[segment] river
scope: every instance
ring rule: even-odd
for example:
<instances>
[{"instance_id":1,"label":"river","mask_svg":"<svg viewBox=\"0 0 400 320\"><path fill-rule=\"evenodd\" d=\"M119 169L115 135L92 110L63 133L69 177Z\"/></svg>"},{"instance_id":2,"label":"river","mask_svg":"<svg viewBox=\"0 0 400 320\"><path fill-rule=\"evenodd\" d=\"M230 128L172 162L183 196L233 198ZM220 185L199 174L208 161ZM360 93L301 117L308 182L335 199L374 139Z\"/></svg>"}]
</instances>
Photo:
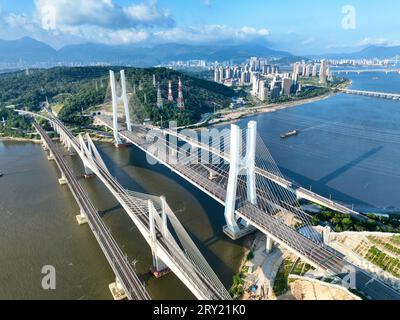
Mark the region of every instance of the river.
<instances>
[{"instance_id":1,"label":"river","mask_svg":"<svg viewBox=\"0 0 400 320\"><path fill-rule=\"evenodd\" d=\"M59 172L55 164L48 162L45 154L40 145L30 143L0 142L0 170L7 174L0 180L0 299L112 299L107 286L114 280L114 275L89 228L78 226L74 216L78 214L78 208L67 187L58 185ZM400 180L400 102L395 101L339 94L328 99L296 107L241 120L238 124L244 128L249 120L257 120L260 135L285 176L312 190L367 212L400 212L400 198L397 191ZM142 152L135 148L115 149L111 144L99 144L100 151L112 173L124 186L132 190L157 195L165 195L167 200L202 251L221 280L228 287L243 255L243 242L232 242L221 233L224 222L222 206L161 166L150 166ZM104 220L131 261L136 260L136 270L147 285L153 299L193 299L192 295L173 274L158 280L150 277L148 272L151 261L150 249L123 210L97 179L82 180ZM351 75L354 88L358 89L394 92L400 92L400 74L364 73ZM53 291L44 291L41 286L41 268L46 265L55 266L57 274L57 288ZM298 129L300 135L284 140L280 140L280 134ZM69 158L77 174L83 172L79 159Z\"/></svg>"},{"instance_id":2,"label":"river","mask_svg":"<svg viewBox=\"0 0 400 320\"><path fill-rule=\"evenodd\" d=\"M0 262L0 299L112 299L107 285L114 281L114 275L88 226L78 226L75 217L80 211L67 187L58 185L59 171L55 164L47 161L47 157L40 145L30 143L0 142L0 167L6 174L0 181ZM243 241L233 242L225 237L222 230L224 224L223 207L162 167L149 165L143 153L134 148L116 149L111 144L100 144L99 149L110 171L126 188L155 195L165 195L170 205L224 284L229 287L243 256ZM146 284L153 299L194 299L192 295L173 273L160 279L150 277L151 256L149 247L124 211L100 182L96 178L82 181L103 218L123 250L129 257L130 261L136 261L136 270ZM42 277L41 270L46 264L56 267L57 288L53 291L44 291L41 286ZM70 162L77 174L84 172L78 158L70 158Z\"/></svg>"},{"instance_id":3,"label":"river","mask_svg":"<svg viewBox=\"0 0 400 320\"><path fill-rule=\"evenodd\" d=\"M400 101L389 100L342 94L338 94L327 99L271 113L266 113L239 121L238 125L244 128L251 119L257 121L259 134L285 176L303 186L323 195L352 206L357 210L365 212L381 212L400 213L400 198L396 187L400 184ZM400 75L396 73L374 73L348 74L353 82L352 88L356 89L400 93ZM280 139L281 134L297 129L301 133L297 136L284 140Z\"/></svg>"}]
</instances>

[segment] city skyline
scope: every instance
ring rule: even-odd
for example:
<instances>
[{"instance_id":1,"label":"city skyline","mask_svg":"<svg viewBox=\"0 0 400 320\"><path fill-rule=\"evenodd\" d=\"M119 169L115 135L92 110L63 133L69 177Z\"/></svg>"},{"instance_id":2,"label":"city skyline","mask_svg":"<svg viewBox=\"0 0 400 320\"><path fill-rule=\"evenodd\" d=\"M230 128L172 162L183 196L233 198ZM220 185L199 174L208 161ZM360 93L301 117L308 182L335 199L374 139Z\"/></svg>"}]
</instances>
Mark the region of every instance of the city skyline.
<instances>
[{"instance_id":1,"label":"city skyline","mask_svg":"<svg viewBox=\"0 0 400 320\"><path fill-rule=\"evenodd\" d=\"M210 0L174 1L158 0L141 1L119 0L85 1L85 5L79 5L75 1L47 0L26 0L18 1L0 0L0 39L14 39L29 36L58 48L70 44L91 42L115 45L126 44L139 46L173 42L188 44L233 43L256 42L277 49L290 51L299 55L354 51L370 45L378 45L391 46L400 44L400 39L396 36L397 23L395 15L400 6L398 2L387 0L370 4L359 0L330 3L322 3L312 0L295 3L255 0L250 4L244 1ZM187 12L196 12L195 16Z\"/></svg>"}]
</instances>

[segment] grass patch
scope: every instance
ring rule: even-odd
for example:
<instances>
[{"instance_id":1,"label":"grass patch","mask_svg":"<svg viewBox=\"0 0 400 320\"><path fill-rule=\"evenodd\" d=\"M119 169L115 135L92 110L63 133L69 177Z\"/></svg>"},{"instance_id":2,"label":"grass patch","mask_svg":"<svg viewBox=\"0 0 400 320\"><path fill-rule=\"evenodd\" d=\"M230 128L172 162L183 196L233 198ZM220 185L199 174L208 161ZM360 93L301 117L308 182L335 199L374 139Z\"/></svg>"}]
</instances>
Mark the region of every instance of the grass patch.
<instances>
[{"instance_id":1,"label":"grass patch","mask_svg":"<svg viewBox=\"0 0 400 320\"><path fill-rule=\"evenodd\" d=\"M281 265L275 280L273 290L276 296L278 296L282 295L288 291L289 287L289 280L288 282L289 275L293 265L293 261L289 260L290 259L285 259Z\"/></svg>"},{"instance_id":2,"label":"grass patch","mask_svg":"<svg viewBox=\"0 0 400 320\"><path fill-rule=\"evenodd\" d=\"M373 246L369 250L365 258L372 263L376 265L382 269L383 270L388 272L396 277L400 277L399 264L399 260L392 257L386 254L377 248Z\"/></svg>"},{"instance_id":3,"label":"grass patch","mask_svg":"<svg viewBox=\"0 0 400 320\"><path fill-rule=\"evenodd\" d=\"M293 271L292 274L300 276L302 276L308 272L309 270L314 269L311 265L308 264L301 261L296 265L296 266Z\"/></svg>"},{"instance_id":4,"label":"grass patch","mask_svg":"<svg viewBox=\"0 0 400 320\"><path fill-rule=\"evenodd\" d=\"M234 300L238 300L241 299L244 294L244 286L245 282L244 280L246 276L249 271L249 267L244 265L255 257L253 251L250 251L242 263L240 270L233 278L233 283L229 291L230 294Z\"/></svg>"},{"instance_id":5,"label":"grass patch","mask_svg":"<svg viewBox=\"0 0 400 320\"><path fill-rule=\"evenodd\" d=\"M397 247L393 245L378 238L370 236L369 238L368 236L368 240L375 244L385 248L385 250L386 250L396 255L400 255L400 248Z\"/></svg>"},{"instance_id":6,"label":"grass patch","mask_svg":"<svg viewBox=\"0 0 400 320\"><path fill-rule=\"evenodd\" d=\"M61 110L63 109L64 105L65 104L60 103L58 104L53 104L51 107L53 111L54 112L58 115Z\"/></svg>"}]
</instances>

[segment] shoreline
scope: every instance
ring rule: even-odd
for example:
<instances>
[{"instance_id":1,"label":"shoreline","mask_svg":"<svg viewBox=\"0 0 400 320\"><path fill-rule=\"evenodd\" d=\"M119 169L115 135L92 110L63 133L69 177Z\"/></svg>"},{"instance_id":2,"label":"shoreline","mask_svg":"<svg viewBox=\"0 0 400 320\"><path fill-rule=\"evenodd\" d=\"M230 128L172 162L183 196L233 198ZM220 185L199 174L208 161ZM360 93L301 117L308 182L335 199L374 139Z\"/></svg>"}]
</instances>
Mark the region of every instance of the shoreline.
<instances>
[{"instance_id":1,"label":"shoreline","mask_svg":"<svg viewBox=\"0 0 400 320\"><path fill-rule=\"evenodd\" d=\"M248 117L260 115L266 113L275 112L286 109L292 108L303 105L320 101L325 100L342 92L335 92L335 90L340 89L346 89L352 86L352 80L349 80L332 89L332 91L326 94L320 96L304 99L296 100L281 104L277 103L262 105L250 108L238 109L237 111L222 113L217 113L217 115L221 116L221 119L216 119L215 122L205 120L196 124L184 127L178 129L188 129L192 128L199 129L215 126L223 125L229 123L234 123L240 120Z\"/></svg>"},{"instance_id":2,"label":"shoreline","mask_svg":"<svg viewBox=\"0 0 400 320\"><path fill-rule=\"evenodd\" d=\"M275 112L303 105L320 101L327 99L337 94L333 92L325 95L302 100L294 101L283 104L277 104L265 105L235 112L227 114L224 118L218 120L212 123L208 123L204 125L197 126L196 129L199 129L223 125L229 123L234 123L238 121L246 118L263 114Z\"/></svg>"},{"instance_id":3,"label":"shoreline","mask_svg":"<svg viewBox=\"0 0 400 320\"><path fill-rule=\"evenodd\" d=\"M41 140L28 138L24 138L10 137L0 137L0 142L29 142L37 144L40 144L41 142Z\"/></svg>"}]
</instances>

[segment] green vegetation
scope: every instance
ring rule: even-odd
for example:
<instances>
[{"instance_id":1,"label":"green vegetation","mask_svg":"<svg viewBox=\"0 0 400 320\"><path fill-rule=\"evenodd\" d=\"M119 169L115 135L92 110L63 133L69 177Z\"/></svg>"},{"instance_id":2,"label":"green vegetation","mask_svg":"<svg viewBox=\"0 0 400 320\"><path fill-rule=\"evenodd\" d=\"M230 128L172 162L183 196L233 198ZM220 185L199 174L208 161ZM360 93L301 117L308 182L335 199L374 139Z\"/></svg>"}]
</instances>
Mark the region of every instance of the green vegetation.
<instances>
[{"instance_id":1,"label":"green vegetation","mask_svg":"<svg viewBox=\"0 0 400 320\"><path fill-rule=\"evenodd\" d=\"M303 90L295 95L291 96L281 96L278 98L271 101L273 103L285 103L299 100L308 99L316 97L325 95L331 92L331 89L323 87L305 87L307 88L303 88Z\"/></svg>"},{"instance_id":2,"label":"green vegetation","mask_svg":"<svg viewBox=\"0 0 400 320\"><path fill-rule=\"evenodd\" d=\"M302 261L299 261L299 263L297 263L293 269L291 274L298 275L298 276L302 276L308 272L310 270L314 269L312 266Z\"/></svg>"},{"instance_id":3,"label":"green vegetation","mask_svg":"<svg viewBox=\"0 0 400 320\"><path fill-rule=\"evenodd\" d=\"M400 245L400 236L395 236L391 238L391 242L396 243L394 244Z\"/></svg>"},{"instance_id":4,"label":"green vegetation","mask_svg":"<svg viewBox=\"0 0 400 320\"><path fill-rule=\"evenodd\" d=\"M318 225L322 223L327 223L331 224L335 232L354 231L387 232L400 233L400 219L393 217L388 218L386 217L377 216L372 214L368 214L366 219L357 218L344 214L338 213L326 208L322 208L323 211L313 216L312 221L314 226Z\"/></svg>"},{"instance_id":5,"label":"green vegetation","mask_svg":"<svg viewBox=\"0 0 400 320\"><path fill-rule=\"evenodd\" d=\"M390 239L389 238L389 242L386 242L385 239L380 238L371 236L369 236L368 239L371 242L379 246L380 246L384 247L386 251L393 253L395 255L400 256L400 248L390 243L391 242L394 240Z\"/></svg>"},{"instance_id":6,"label":"green vegetation","mask_svg":"<svg viewBox=\"0 0 400 320\"><path fill-rule=\"evenodd\" d=\"M282 295L288 291L289 287L289 283L288 278L293 266L293 261L289 259L285 259L281 265L275 280L273 290L276 296L278 296Z\"/></svg>"},{"instance_id":7,"label":"green vegetation","mask_svg":"<svg viewBox=\"0 0 400 320\"><path fill-rule=\"evenodd\" d=\"M233 283L229 292L233 299L237 300L241 299L244 293L244 288L245 280L244 282L245 277L249 270L249 268L245 265L246 263L254 258L254 254L251 250L242 263L240 270L233 278Z\"/></svg>"},{"instance_id":8,"label":"green vegetation","mask_svg":"<svg viewBox=\"0 0 400 320\"><path fill-rule=\"evenodd\" d=\"M284 294L288 291L290 282L289 279L290 274L302 276L314 268L312 266L300 260L293 262L293 260L289 258L286 258L281 265L275 280L273 290L276 296L279 296Z\"/></svg>"},{"instance_id":9,"label":"green vegetation","mask_svg":"<svg viewBox=\"0 0 400 320\"><path fill-rule=\"evenodd\" d=\"M374 246L369 249L369 250L365 258L382 269L383 270L388 272L397 277L400 277L400 271L399 266L400 262L399 259L394 258L383 252L376 247Z\"/></svg>"},{"instance_id":10,"label":"green vegetation","mask_svg":"<svg viewBox=\"0 0 400 320\"><path fill-rule=\"evenodd\" d=\"M17 107L24 107L30 110L39 110L41 102L45 101L47 96L50 101L54 98L57 103L64 101L66 96L78 93L85 84L93 83L98 80L107 78L108 68L98 67L88 67L86 68L68 68L38 69L30 70L29 76L22 71L11 73L0 74L0 108L9 105L14 105Z\"/></svg>"},{"instance_id":11,"label":"green vegetation","mask_svg":"<svg viewBox=\"0 0 400 320\"><path fill-rule=\"evenodd\" d=\"M24 108L31 111L39 111L42 103L48 99L50 103L56 106L56 111L61 119L68 124L85 127L92 122L86 111L105 102L110 93L108 87L109 67L93 67L71 68L62 67L50 69L32 69L29 75L21 71L17 72L0 74L0 111L8 123L2 130L3 135L16 135L21 136L27 128L23 120L16 120L17 116L13 116L5 109L11 104L17 108ZM161 121L177 121L179 125L185 125L192 124L200 120L203 114L214 110L214 103L221 108L228 107L234 94L233 90L224 86L204 80L194 78L169 69L159 68L148 69L126 68L128 91L132 93L130 103L134 117L140 122L148 118L157 123ZM172 80L174 96L177 99L178 83L178 78L182 79L186 110L182 111L178 110L175 103L167 103L168 81ZM157 96L156 90L153 86L153 74L160 83L164 102L164 109L160 111L156 106ZM122 68L112 68L116 71Z\"/></svg>"},{"instance_id":12,"label":"green vegetation","mask_svg":"<svg viewBox=\"0 0 400 320\"><path fill-rule=\"evenodd\" d=\"M32 128L28 120L23 117L21 117L15 112L11 109L0 109L0 121L3 117L7 120L5 124L0 123L0 136L13 137L32 138L25 133Z\"/></svg>"},{"instance_id":13,"label":"green vegetation","mask_svg":"<svg viewBox=\"0 0 400 320\"><path fill-rule=\"evenodd\" d=\"M327 82L326 86L321 84L320 81L319 77L300 77L299 82L301 84L304 86L318 87L323 88L336 88L348 82L348 79L347 79L343 77L333 77L333 79Z\"/></svg>"},{"instance_id":14,"label":"green vegetation","mask_svg":"<svg viewBox=\"0 0 400 320\"><path fill-rule=\"evenodd\" d=\"M133 115L138 122L142 122L145 118L149 118L154 122L161 124L161 117L165 125L169 121L177 121L179 126L194 124L200 120L203 114L214 111L214 104L218 110L228 107L235 92L231 89L223 85L189 76L176 71L162 68L154 68L150 69L127 69L127 79L134 79L132 84L136 89L131 98L131 105L135 106L133 110ZM168 91L168 81L172 80L172 88L175 100L177 97L179 77L182 79L184 97L186 109L182 111L176 108L176 102L171 103L167 101ZM164 106L163 110L159 110L156 106L157 100L157 92L153 85L153 74L160 83L160 87L164 101Z\"/></svg>"}]
</instances>

